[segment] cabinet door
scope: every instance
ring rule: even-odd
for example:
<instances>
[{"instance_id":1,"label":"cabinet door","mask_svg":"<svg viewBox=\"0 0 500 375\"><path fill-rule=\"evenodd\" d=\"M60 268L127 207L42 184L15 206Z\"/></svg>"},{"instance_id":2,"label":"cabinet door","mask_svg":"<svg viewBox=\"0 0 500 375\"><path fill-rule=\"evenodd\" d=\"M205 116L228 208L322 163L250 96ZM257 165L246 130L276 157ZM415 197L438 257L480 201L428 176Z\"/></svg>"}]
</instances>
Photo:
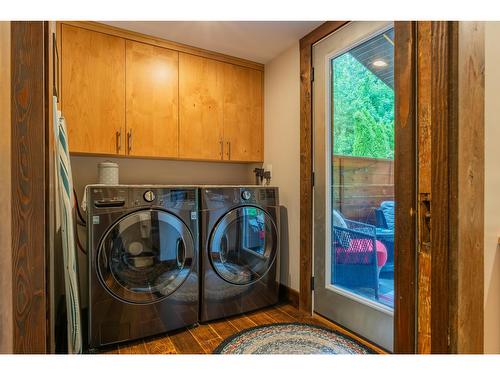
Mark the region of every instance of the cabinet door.
<instances>
[{"instance_id":1,"label":"cabinet door","mask_svg":"<svg viewBox=\"0 0 500 375\"><path fill-rule=\"evenodd\" d=\"M67 25L62 25L62 55L61 59L62 83L62 112L66 119L68 128L69 148L71 152L77 152L101 154L109 154L124 153L124 143L120 148L120 133L123 141L125 126L125 41L120 38Z\"/></svg>"},{"instance_id":2,"label":"cabinet door","mask_svg":"<svg viewBox=\"0 0 500 375\"><path fill-rule=\"evenodd\" d=\"M180 123L179 130L179 157L188 159L221 160L223 155L223 112L224 88L223 84L224 72L224 63L188 54L180 53L179 58L179 119Z\"/></svg>"},{"instance_id":3,"label":"cabinet door","mask_svg":"<svg viewBox=\"0 0 500 375\"><path fill-rule=\"evenodd\" d=\"M261 71L229 64L225 64L224 67L224 137L225 141L224 160L241 161L263 161L263 155L263 74Z\"/></svg>"},{"instance_id":4,"label":"cabinet door","mask_svg":"<svg viewBox=\"0 0 500 375\"><path fill-rule=\"evenodd\" d=\"M178 52L137 42L126 41L126 112L127 144L128 154L137 156L154 157L178 157Z\"/></svg>"}]
</instances>

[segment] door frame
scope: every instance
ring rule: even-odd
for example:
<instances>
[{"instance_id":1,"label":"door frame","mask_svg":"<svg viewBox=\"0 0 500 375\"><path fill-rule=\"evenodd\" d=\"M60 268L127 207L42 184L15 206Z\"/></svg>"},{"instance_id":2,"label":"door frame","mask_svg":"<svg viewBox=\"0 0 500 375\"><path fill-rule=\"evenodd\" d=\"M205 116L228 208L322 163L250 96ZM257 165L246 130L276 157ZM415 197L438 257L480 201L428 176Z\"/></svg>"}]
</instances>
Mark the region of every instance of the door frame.
<instances>
[{"instance_id":1,"label":"door frame","mask_svg":"<svg viewBox=\"0 0 500 375\"><path fill-rule=\"evenodd\" d=\"M0 297L0 353L5 354L12 353L13 349L13 320L12 297L12 241L11 222L12 218L11 195L11 182L12 178L11 173L11 118L11 21L0 21L0 83L0 112L2 115L0 118L0 131L2 135L0 139L0 214L3 219L0 228L0 245L3 250L3 256L0 260L0 290L2 290Z\"/></svg>"},{"instance_id":2,"label":"door frame","mask_svg":"<svg viewBox=\"0 0 500 375\"><path fill-rule=\"evenodd\" d=\"M313 77L312 60L312 45L326 37L350 21L327 21L300 40L300 214L300 265L299 310L311 314L312 310L312 302L313 246L313 158L312 95L312 81Z\"/></svg>"},{"instance_id":3,"label":"door frame","mask_svg":"<svg viewBox=\"0 0 500 375\"><path fill-rule=\"evenodd\" d=\"M48 212L52 203L49 194L49 173L50 115L49 94L52 90L49 80L49 23L44 21L11 21L11 165L12 281L12 352L18 354L45 353L49 351L50 321L47 312L50 308L49 304L48 273Z\"/></svg>"},{"instance_id":4,"label":"door frame","mask_svg":"<svg viewBox=\"0 0 500 375\"><path fill-rule=\"evenodd\" d=\"M394 345L394 353L415 353L417 342L417 306L416 302L417 290L416 284L417 272L416 208L417 182L417 130L416 107L416 59L417 55L415 33L415 24L411 22L395 22L394 76L395 84L395 169L395 200L397 204L395 212L395 224L398 229L395 233L395 252L394 256L395 266Z\"/></svg>"},{"instance_id":5,"label":"door frame","mask_svg":"<svg viewBox=\"0 0 500 375\"><path fill-rule=\"evenodd\" d=\"M54 145L52 106L50 99L55 92L53 41L50 36L55 27L55 21L14 21L4 23L1 36L6 43L2 47L2 51L11 63L2 73L9 87L2 87L2 104L9 113L2 125L10 136L7 140L10 152L5 161L8 165L9 176L1 176L11 181L0 188L2 197L9 196L9 204L2 206L2 213L8 215L7 219L9 232L6 239L12 244L7 255L9 264L1 265L5 272L4 279L9 278L8 286L9 290L3 300L5 304L2 314L5 319L3 323L2 352L18 354L36 354L54 352L54 338L53 269L52 265L55 233Z\"/></svg>"},{"instance_id":6,"label":"door frame","mask_svg":"<svg viewBox=\"0 0 500 375\"><path fill-rule=\"evenodd\" d=\"M419 337L417 326L418 307L417 254L421 249L417 237L417 226L424 214L417 202L417 151L418 129L422 120L418 115L421 105L417 97L417 81L425 74L431 74L427 84L431 98L430 111L432 118L431 139L435 147L430 150L431 169L432 222L431 245L433 255L430 268L433 276L428 286L431 310L422 312L418 320L426 319L431 329L429 353L479 353L483 351L484 237L484 132L484 79L484 24L480 22L431 22L430 49L432 56L428 72L417 68L419 35L418 30L419 22L399 21L394 23L396 46L395 52L396 122L396 182L395 196L398 202L396 217L400 230L396 233L395 244L400 250L395 256L396 270L395 274L394 353L417 353ZM348 21L330 21L323 24L300 40L300 262L301 269L300 278L299 310L312 314L313 264L313 192L314 182L312 142L312 81L314 77L312 62L312 45L348 23ZM470 257L461 256L472 252L477 262L466 262Z\"/></svg>"}]
</instances>

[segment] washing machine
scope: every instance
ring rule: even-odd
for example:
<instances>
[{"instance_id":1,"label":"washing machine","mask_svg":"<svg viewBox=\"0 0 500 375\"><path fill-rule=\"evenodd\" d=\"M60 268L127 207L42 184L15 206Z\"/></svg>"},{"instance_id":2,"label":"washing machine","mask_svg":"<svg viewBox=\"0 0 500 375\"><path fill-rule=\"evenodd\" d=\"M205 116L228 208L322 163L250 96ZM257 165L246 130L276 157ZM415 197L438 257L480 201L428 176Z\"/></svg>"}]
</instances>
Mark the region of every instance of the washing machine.
<instances>
[{"instance_id":1,"label":"washing machine","mask_svg":"<svg viewBox=\"0 0 500 375\"><path fill-rule=\"evenodd\" d=\"M279 225L279 196L277 188L252 186L224 187L213 186L200 188L201 252L201 269L200 320L204 322L242 313L278 303L279 283L279 250L280 246Z\"/></svg>"},{"instance_id":2,"label":"washing machine","mask_svg":"<svg viewBox=\"0 0 500 375\"><path fill-rule=\"evenodd\" d=\"M108 186L97 185L87 187L87 211L89 271L89 312L88 337L90 349L106 345L145 337L192 325L198 322L199 310L199 282L198 271L199 245L198 192L196 188L157 186Z\"/></svg>"}]
</instances>

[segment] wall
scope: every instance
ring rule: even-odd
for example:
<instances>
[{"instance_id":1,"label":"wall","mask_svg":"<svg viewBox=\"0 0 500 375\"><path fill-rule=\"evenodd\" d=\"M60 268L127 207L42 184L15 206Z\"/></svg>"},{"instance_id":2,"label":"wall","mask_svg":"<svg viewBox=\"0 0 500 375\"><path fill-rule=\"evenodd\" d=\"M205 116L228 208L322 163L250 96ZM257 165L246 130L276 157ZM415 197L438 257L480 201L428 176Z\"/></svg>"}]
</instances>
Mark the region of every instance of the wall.
<instances>
[{"instance_id":1,"label":"wall","mask_svg":"<svg viewBox=\"0 0 500 375\"><path fill-rule=\"evenodd\" d=\"M281 282L295 290L299 291L300 253L299 237L300 233L300 91L299 45L298 41L265 66L265 74L264 135L264 166L272 165L272 185L280 187L280 203L283 207L282 214Z\"/></svg>"},{"instance_id":2,"label":"wall","mask_svg":"<svg viewBox=\"0 0 500 375\"><path fill-rule=\"evenodd\" d=\"M484 290L484 349L486 353L500 353L500 249L498 245L498 239L500 235L500 198L499 194L500 188L500 170L498 165L500 158L500 150L498 146L500 138L500 128L498 110L498 104L500 100L500 50L498 46L500 38L500 22L487 22L485 29L485 203L484 272L485 281Z\"/></svg>"},{"instance_id":3,"label":"wall","mask_svg":"<svg viewBox=\"0 0 500 375\"><path fill-rule=\"evenodd\" d=\"M256 164L216 163L167 160L137 159L77 156L71 156L74 186L80 199L86 184L98 183L97 164L102 161L110 160L119 164L119 180L120 184L217 184L252 184L254 180L253 170Z\"/></svg>"},{"instance_id":4,"label":"wall","mask_svg":"<svg viewBox=\"0 0 500 375\"><path fill-rule=\"evenodd\" d=\"M11 209L11 125L10 106L11 102L10 91L10 50L11 46L10 39L10 22L0 22L0 114L0 194L0 216L3 218L0 227L0 249L2 249L2 255L0 261L0 353L12 353L13 349L12 330L12 255L11 218L12 214Z\"/></svg>"}]
</instances>

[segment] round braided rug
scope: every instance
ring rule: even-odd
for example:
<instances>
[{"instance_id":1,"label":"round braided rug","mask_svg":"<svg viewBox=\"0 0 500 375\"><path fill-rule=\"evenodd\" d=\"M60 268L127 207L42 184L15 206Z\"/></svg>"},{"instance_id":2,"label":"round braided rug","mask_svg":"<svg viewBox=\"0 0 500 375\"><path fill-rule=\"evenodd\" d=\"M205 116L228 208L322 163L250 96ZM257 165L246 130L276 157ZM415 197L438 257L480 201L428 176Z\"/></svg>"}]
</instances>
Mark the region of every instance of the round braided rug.
<instances>
[{"instance_id":1,"label":"round braided rug","mask_svg":"<svg viewBox=\"0 0 500 375\"><path fill-rule=\"evenodd\" d=\"M255 327L242 331L230 337L221 343L214 351L214 353L225 354L371 354L375 353L371 349L360 343L339 332L318 326L304 323L275 323L271 324Z\"/></svg>"}]
</instances>

